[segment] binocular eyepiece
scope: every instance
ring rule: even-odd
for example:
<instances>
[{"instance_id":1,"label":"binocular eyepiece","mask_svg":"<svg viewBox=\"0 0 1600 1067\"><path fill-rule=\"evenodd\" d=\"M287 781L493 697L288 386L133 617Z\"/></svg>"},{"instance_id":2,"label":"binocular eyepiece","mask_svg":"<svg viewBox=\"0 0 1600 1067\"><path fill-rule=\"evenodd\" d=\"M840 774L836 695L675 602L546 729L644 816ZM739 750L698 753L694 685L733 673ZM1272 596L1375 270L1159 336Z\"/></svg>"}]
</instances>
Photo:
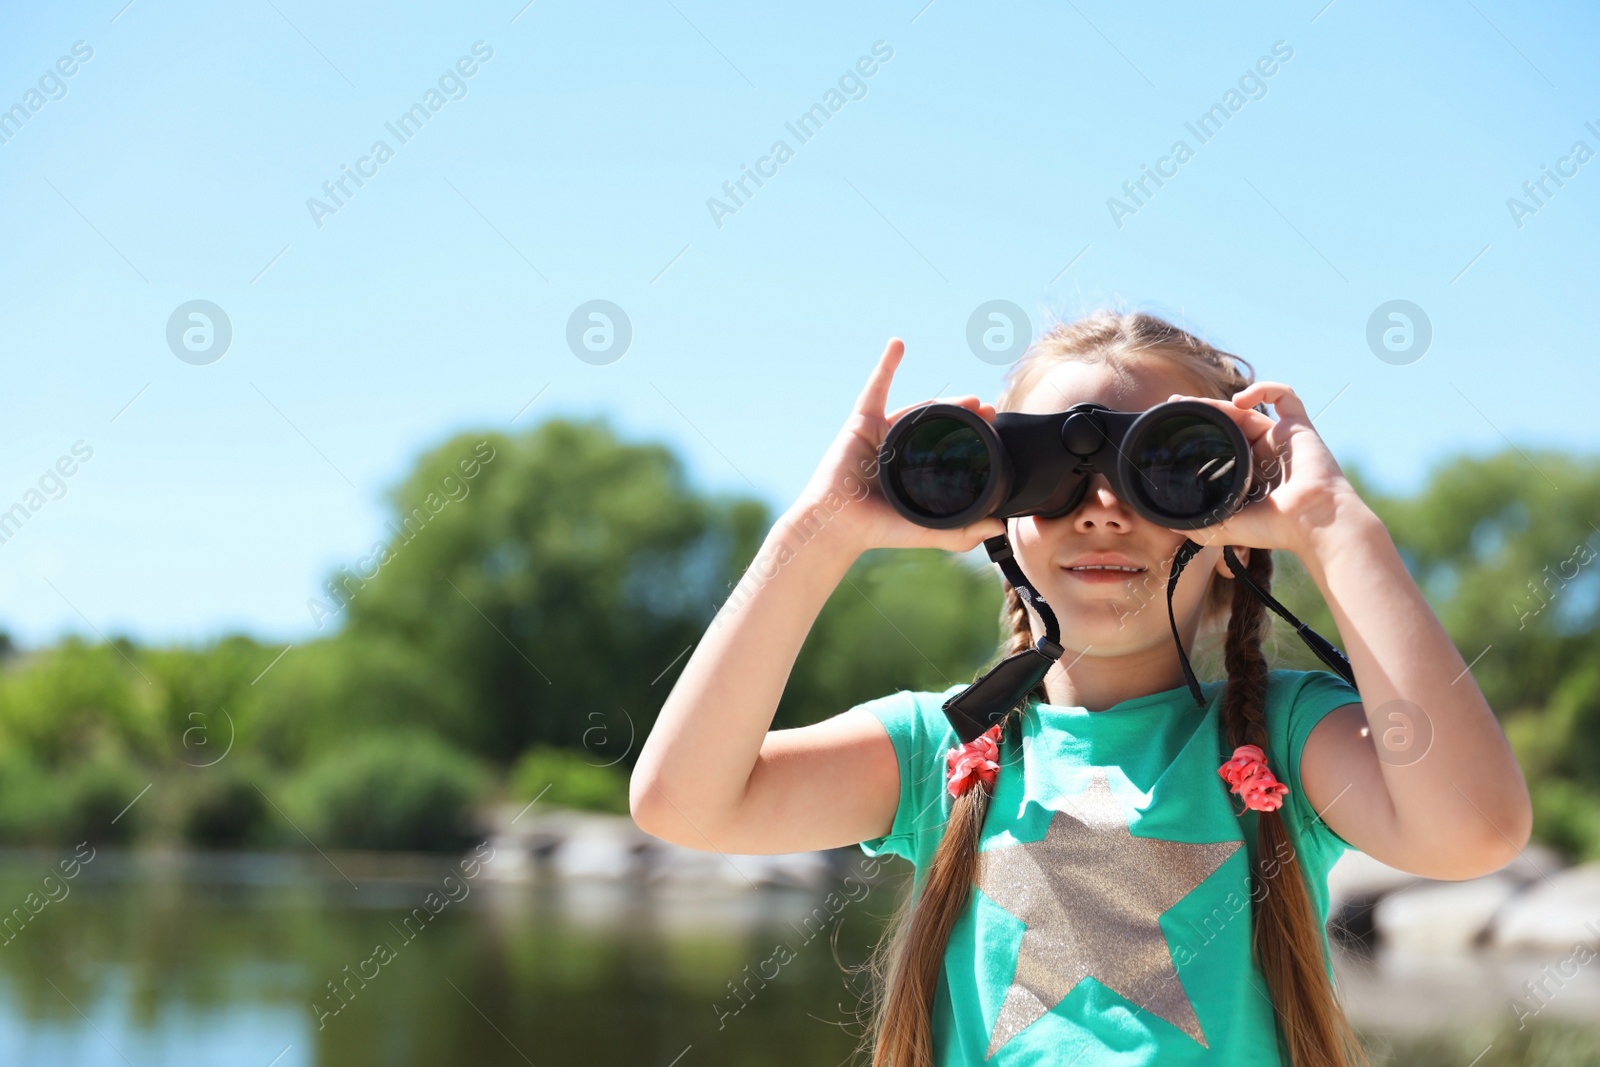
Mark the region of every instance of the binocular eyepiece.
<instances>
[{"instance_id":1,"label":"binocular eyepiece","mask_svg":"<svg viewBox=\"0 0 1600 1067\"><path fill-rule=\"evenodd\" d=\"M1224 413L1195 399L1164 402L1142 412L1122 412L1097 403L1081 403L1051 414L998 413L993 423L959 404L931 403L905 413L888 431L879 455L879 485L890 504L908 520L931 529L957 528L986 518L1031 515L1053 518L1069 514L1083 503L1093 473L1105 474L1115 495L1149 521L1174 530L1200 529L1225 519L1246 504L1256 481L1251 450L1240 428Z\"/></svg>"}]
</instances>

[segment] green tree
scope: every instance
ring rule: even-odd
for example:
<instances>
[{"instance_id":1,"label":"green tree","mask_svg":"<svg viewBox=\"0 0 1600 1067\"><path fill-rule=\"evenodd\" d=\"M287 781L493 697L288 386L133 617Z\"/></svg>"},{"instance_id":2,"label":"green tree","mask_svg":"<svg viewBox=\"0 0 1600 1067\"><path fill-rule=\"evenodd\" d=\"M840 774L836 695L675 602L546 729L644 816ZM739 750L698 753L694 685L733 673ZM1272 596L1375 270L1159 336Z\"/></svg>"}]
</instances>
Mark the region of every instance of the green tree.
<instances>
[{"instance_id":1,"label":"green tree","mask_svg":"<svg viewBox=\"0 0 1600 1067\"><path fill-rule=\"evenodd\" d=\"M463 434L428 453L392 496L396 517L383 562L339 580L349 592L346 637L357 642L390 641L414 658L424 681L456 694L438 727L453 742L503 766L531 743L582 747L599 714L625 738L625 718L642 730L669 687L657 678L700 636L720 595L755 549L770 519L759 502L705 497L688 486L680 460L662 445L621 443L602 419L579 423L555 418L514 439L500 434Z\"/></svg>"},{"instance_id":2,"label":"green tree","mask_svg":"<svg viewBox=\"0 0 1600 1067\"><path fill-rule=\"evenodd\" d=\"M863 701L903 689L937 691L973 681L978 671L997 656L1001 637L999 618L1003 597L999 575L991 565L974 566L942 549L871 550L858 559L826 603L797 657L775 717L775 727L793 727L826 718Z\"/></svg>"}]
</instances>

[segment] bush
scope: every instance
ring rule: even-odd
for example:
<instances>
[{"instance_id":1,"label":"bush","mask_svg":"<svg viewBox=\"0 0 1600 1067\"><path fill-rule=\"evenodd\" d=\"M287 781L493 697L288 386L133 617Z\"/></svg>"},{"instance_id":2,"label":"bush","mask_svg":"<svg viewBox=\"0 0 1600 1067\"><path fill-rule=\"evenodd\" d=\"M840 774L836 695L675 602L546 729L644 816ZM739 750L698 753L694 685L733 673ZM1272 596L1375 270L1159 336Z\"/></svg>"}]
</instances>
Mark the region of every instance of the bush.
<instances>
[{"instance_id":1,"label":"bush","mask_svg":"<svg viewBox=\"0 0 1600 1067\"><path fill-rule=\"evenodd\" d=\"M186 841L201 848L237 848L263 841L270 811L266 801L256 787L240 769L219 767L202 768L200 773L192 776L180 817L180 832Z\"/></svg>"},{"instance_id":2,"label":"bush","mask_svg":"<svg viewBox=\"0 0 1600 1067\"><path fill-rule=\"evenodd\" d=\"M53 771L40 766L24 754L10 753L0 767L0 842L19 845L129 842L146 823L150 797L141 795L153 778L125 755L117 745L99 744L80 761L65 769Z\"/></svg>"},{"instance_id":3,"label":"bush","mask_svg":"<svg viewBox=\"0 0 1600 1067\"><path fill-rule=\"evenodd\" d=\"M144 824L149 798L143 792L153 784L151 777L118 752L106 747L98 750L92 758L72 766L59 778L57 787L63 793L63 808L58 826L58 840L62 843L85 841L124 844L132 840Z\"/></svg>"},{"instance_id":4,"label":"bush","mask_svg":"<svg viewBox=\"0 0 1600 1067\"><path fill-rule=\"evenodd\" d=\"M1538 776L1531 779L1529 783L1534 812L1533 838L1559 849L1575 864L1600 860L1600 798L1594 791L1562 778L1550 776Z\"/></svg>"},{"instance_id":5,"label":"bush","mask_svg":"<svg viewBox=\"0 0 1600 1067\"><path fill-rule=\"evenodd\" d=\"M541 804L582 810L628 814L628 775L617 766L598 766L584 754L574 750L547 746L535 746L522 754L510 774L512 791L519 799L532 800L537 796Z\"/></svg>"},{"instance_id":6,"label":"bush","mask_svg":"<svg viewBox=\"0 0 1600 1067\"><path fill-rule=\"evenodd\" d=\"M475 761L428 733L393 733L360 738L318 760L290 789L290 806L312 840L320 847L446 851L464 848L472 842L471 809L486 784L486 774Z\"/></svg>"},{"instance_id":7,"label":"bush","mask_svg":"<svg viewBox=\"0 0 1600 1067\"><path fill-rule=\"evenodd\" d=\"M27 757L11 753L0 767L0 843L11 845L59 844L65 806L65 799L58 782Z\"/></svg>"}]
</instances>

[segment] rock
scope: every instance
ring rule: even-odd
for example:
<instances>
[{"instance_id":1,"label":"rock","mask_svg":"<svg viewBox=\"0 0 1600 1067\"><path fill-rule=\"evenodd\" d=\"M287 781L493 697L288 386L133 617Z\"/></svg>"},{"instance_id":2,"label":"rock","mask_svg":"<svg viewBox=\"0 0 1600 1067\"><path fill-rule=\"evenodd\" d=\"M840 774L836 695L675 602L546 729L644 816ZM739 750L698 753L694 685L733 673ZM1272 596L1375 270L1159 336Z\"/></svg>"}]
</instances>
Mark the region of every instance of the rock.
<instances>
[{"instance_id":1,"label":"rock","mask_svg":"<svg viewBox=\"0 0 1600 1067\"><path fill-rule=\"evenodd\" d=\"M644 877L648 882L656 884L666 883L696 885L721 884L720 868L728 864L726 859L714 852L689 848L652 837L641 855L644 862Z\"/></svg>"},{"instance_id":2,"label":"rock","mask_svg":"<svg viewBox=\"0 0 1600 1067\"><path fill-rule=\"evenodd\" d=\"M1503 867L1480 879L1458 880L1437 880L1415 875L1383 863L1364 853L1353 849L1344 853L1331 869L1328 876L1330 923L1344 939L1369 941L1379 933L1376 923L1376 906L1388 896L1406 890L1467 885L1494 878L1496 887L1484 890L1476 897L1458 897L1456 906L1471 909L1470 900L1478 900L1481 906L1508 883L1513 887L1524 887L1549 876L1563 867L1560 855L1545 846L1531 842L1518 856ZM1395 923L1409 923L1408 912L1403 910L1394 917ZM1434 940L1436 934L1451 939L1440 931L1420 935L1425 942Z\"/></svg>"},{"instance_id":3,"label":"rock","mask_svg":"<svg viewBox=\"0 0 1600 1067\"><path fill-rule=\"evenodd\" d=\"M639 861L634 849L626 842L618 838L596 837L578 837L564 842L554 850L550 861L552 869L563 878L596 878L617 880L627 878L637 873Z\"/></svg>"},{"instance_id":4,"label":"rock","mask_svg":"<svg viewBox=\"0 0 1600 1067\"><path fill-rule=\"evenodd\" d=\"M628 818L591 813L565 812L560 819L565 825L561 841L551 852L549 864L557 874L566 878L591 878L622 879L641 873L643 865L641 853L653 841ZM538 830L545 831L550 828L542 822Z\"/></svg>"},{"instance_id":5,"label":"rock","mask_svg":"<svg viewBox=\"0 0 1600 1067\"><path fill-rule=\"evenodd\" d=\"M559 878L640 879L654 883L677 883L688 887L741 889L773 887L814 889L830 882L840 861L827 851L769 855L738 855L677 845L647 834L628 816L543 807L507 805L492 812L487 821L497 830L490 839L496 851L487 873L498 881L527 881L541 863Z\"/></svg>"},{"instance_id":6,"label":"rock","mask_svg":"<svg viewBox=\"0 0 1600 1067\"><path fill-rule=\"evenodd\" d=\"M1376 936L1373 915L1375 904L1389 893L1425 881L1419 877L1386 865L1362 852L1353 849L1346 852L1335 862L1328 875L1330 933L1337 935L1338 940L1370 943Z\"/></svg>"},{"instance_id":7,"label":"rock","mask_svg":"<svg viewBox=\"0 0 1600 1067\"><path fill-rule=\"evenodd\" d=\"M818 852L803 852L790 854L748 855L728 855L727 860L719 869L725 881L734 886L776 886L794 888L817 888L832 878L832 864L826 854Z\"/></svg>"},{"instance_id":8,"label":"rock","mask_svg":"<svg viewBox=\"0 0 1600 1067\"><path fill-rule=\"evenodd\" d=\"M652 839L646 854L647 878L653 882L690 882L702 885L710 883L726 888L749 889L766 887L815 888L827 883L833 876L833 863L824 852L761 855L727 854L691 849Z\"/></svg>"},{"instance_id":9,"label":"rock","mask_svg":"<svg viewBox=\"0 0 1600 1067\"><path fill-rule=\"evenodd\" d=\"M1560 1018L1580 1025L1590 1032L1600 1015L1600 975L1596 955L1574 955L1570 945L1558 952L1530 951L1415 952L1379 946L1372 958L1362 960L1336 951L1333 963L1340 999L1351 1022L1362 1030L1381 1033L1384 1045L1398 1038L1443 1037L1482 1029L1495 1030L1508 1023L1510 1032L1518 1030L1518 1020L1535 1013L1540 1023ZM1514 1056L1503 1062L1560 1063L1559 1055L1541 1055L1536 1044L1532 1054L1520 1060ZM1456 1067L1468 1067L1475 1048L1454 1061ZM1580 1054L1570 1063L1596 1063ZM1450 1061L1427 1059L1430 1064Z\"/></svg>"},{"instance_id":10,"label":"rock","mask_svg":"<svg viewBox=\"0 0 1600 1067\"><path fill-rule=\"evenodd\" d=\"M1353 849L1346 852L1335 862L1328 875L1330 913L1358 902L1369 903L1395 890L1414 885L1423 880L1418 876L1387 865L1362 852Z\"/></svg>"},{"instance_id":11,"label":"rock","mask_svg":"<svg viewBox=\"0 0 1600 1067\"><path fill-rule=\"evenodd\" d=\"M1423 952L1459 952L1467 949L1479 940L1498 910L1521 890L1523 883L1514 877L1497 873L1478 878L1461 881L1430 881L1392 892L1377 902L1373 914L1374 927L1387 945L1396 949Z\"/></svg>"},{"instance_id":12,"label":"rock","mask_svg":"<svg viewBox=\"0 0 1600 1067\"><path fill-rule=\"evenodd\" d=\"M532 875L534 867L532 855L523 840L514 836L498 835L489 838L489 844L492 849L491 858L482 864L482 876L488 880L502 882L526 882Z\"/></svg>"},{"instance_id":13,"label":"rock","mask_svg":"<svg viewBox=\"0 0 1600 1067\"><path fill-rule=\"evenodd\" d=\"M1507 904L1496 916L1489 934L1490 944L1503 948L1516 947L1568 949L1579 943L1600 947L1600 863L1591 863L1556 872L1529 884L1523 893Z\"/></svg>"}]
</instances>

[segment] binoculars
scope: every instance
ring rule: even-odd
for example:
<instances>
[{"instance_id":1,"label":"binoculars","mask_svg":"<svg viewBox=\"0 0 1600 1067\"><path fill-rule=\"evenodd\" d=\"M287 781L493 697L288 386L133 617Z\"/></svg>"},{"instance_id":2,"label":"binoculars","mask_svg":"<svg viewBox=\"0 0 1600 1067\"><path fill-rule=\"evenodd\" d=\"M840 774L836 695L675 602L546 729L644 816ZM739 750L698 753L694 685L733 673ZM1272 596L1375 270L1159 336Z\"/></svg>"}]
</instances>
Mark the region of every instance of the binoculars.
<instances>
[{"instance_id":1,"label":"binoculars","mask_svg":"<svg viewBox=\"0 0 1600 1067\"><path fill-rule=\"evenodd\" d=\"M1092 475L1103 473L1117 497L1146 519L1173 530L1197 530L1225 520L1262 491L1275 476L1269 471L1258 477L1248 441L1229 415L1197 400L1177 400L1155 405L1144 412L1122 412L1097 403L1081 403L1051 415L998 412L993 424L962 406L934 402L909 411L891 426L879 452L878 482L890 505L912 522L932 529L958 528L986 518L1031 515L1053 518L1069 514L1084 502ZM1064 651L1057 616L1021 569L1004 532L984 541L985 549L1020 597L1038 613L1045 631L1031 647L1007 656L942 706L947 719L963 743L972 741L1035 691ZM1253 580L1230 546L1223 545L1223 558L1237 581L1292 626L1311 651L1354 687L1354 674L1345 655L1295 616ZM1206 703L1182 642L1172 601L1180 573L1202 546L1186 537L1175 553L1167 580L1168 616L1185 680L1197 707Z\"/></svg>"},{"instance_id":2,"label":"binoculars","mask_svg":"<svg viewBox=\"0 0 1600 1067\"><path fill-rule=\"evenodd\" d=\"M1070 513L1084 502L1092 474L1103 473L1117 497L1150 521L1174 530L1195 530L1223 520L1246 504L1257 485L1251 450L1241 430L1225 413L1196 400L1168 401L1141 412L1122 412L1097 403L1081 403L1051 414L998 413L993 423L959 404L929 403L906 413L890 427L879 453L879 485L889 503L908 520L931 529L957 528L988 517L1036 515L1053 519Z\"/></svg>"}]
</instances>

